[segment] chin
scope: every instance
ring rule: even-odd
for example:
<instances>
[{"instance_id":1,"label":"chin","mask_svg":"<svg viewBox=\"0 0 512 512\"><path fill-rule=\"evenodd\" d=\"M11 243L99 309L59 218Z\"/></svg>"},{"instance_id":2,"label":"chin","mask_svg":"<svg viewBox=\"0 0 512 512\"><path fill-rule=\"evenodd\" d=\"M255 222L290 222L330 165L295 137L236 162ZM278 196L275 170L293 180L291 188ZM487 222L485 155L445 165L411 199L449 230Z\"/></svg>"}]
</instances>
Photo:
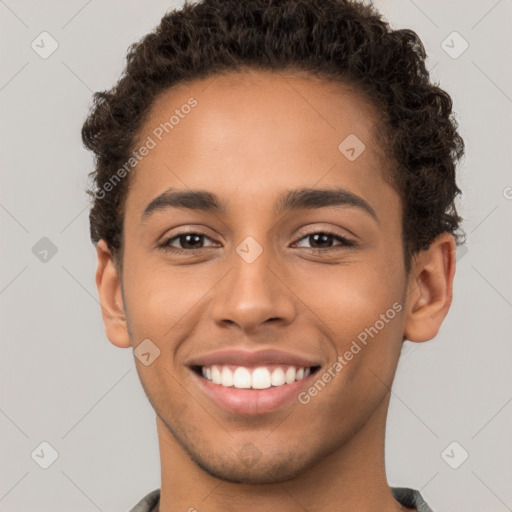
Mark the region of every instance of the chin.
<instances>
[{"instance_id":1,"label":"chin","mask_svg":"<svg viewBox=\"0 0 512 512\"><path fill-rule=\"evenodd\" d=\"M219 451L219 446L211 443L202 438L198 438L194 436L181 436L173 429L169 429L177 441L195 464L214 478L231 483L246 484L268 484L285 482L293 479L304 473L321 458L321 454L304 453L304 444L281 447L267 445L261 449L251 442L247 441L226 447L226 452Z\"/></svg>"},{"instance_id":2,"label":"chin","mask_svg":"<svg viewBox=\"0 0 512 512\"><path fill-rule=\"evenodd\" d=\"M256 485L259 484L267 484L282 483L291 480L295 478L307 470L306 463L299 464L297 460L284 460L281 458L269 457L268 460L260 460L252 465L248 465L238 459L222 460L214 456L210 457L201 457L197 458L193 455L194 462L206 472L213 477L217 479L232 483Z\"/></svg>"}]
</instances>

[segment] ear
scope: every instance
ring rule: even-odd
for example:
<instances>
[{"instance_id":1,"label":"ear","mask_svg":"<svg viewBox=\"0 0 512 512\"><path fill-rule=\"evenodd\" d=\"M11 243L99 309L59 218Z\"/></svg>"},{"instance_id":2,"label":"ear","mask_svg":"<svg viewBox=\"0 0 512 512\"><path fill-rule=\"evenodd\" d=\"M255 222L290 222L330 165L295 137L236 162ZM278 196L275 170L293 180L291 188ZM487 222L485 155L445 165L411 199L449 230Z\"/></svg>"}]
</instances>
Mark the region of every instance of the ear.
<instances>
[{"instance_id":1,"label":"ear","mask_svg":"<svg viewBox=\"0 0 512 512\"><path fill-rule=\"evenodd\" d=\"M456 246L454 237L448 233L442 233L431 243L428 249L420 251L413 259L409 276L406 306L406 317L404 338L414 342L422 342L430 340L436 336L450 307L452 299L452 289L456 263Z\"/></svg>"},{"instance_id":2,"label":"ear","mask_svg":"<svg viewBox=\"0 0 512 512\"><path fill-rule=\"evenodd\" d=\"M131 346L128 333L120 280L119 274L111 253L105 241L102 238L97 245L97 259L96 282L101 308L107 336L111 343L116 346L122 348L127 348Z\"/></svg>"}]
</instances>

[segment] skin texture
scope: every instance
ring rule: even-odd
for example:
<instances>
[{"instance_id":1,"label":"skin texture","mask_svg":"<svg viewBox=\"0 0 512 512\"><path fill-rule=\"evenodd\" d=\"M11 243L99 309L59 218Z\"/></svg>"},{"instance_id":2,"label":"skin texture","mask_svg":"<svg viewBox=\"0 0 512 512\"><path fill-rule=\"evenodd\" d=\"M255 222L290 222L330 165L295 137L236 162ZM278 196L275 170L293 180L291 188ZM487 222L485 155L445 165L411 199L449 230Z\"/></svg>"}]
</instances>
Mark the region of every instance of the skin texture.
<instances>
[{"instance_id":1,"label":"skin texture","mask_svg":"<svg viewBox=\"0 0 512 512\"><path fill-rule=\"evenodd\" d=\"M133 172L125 206L123 270L121 275L104 241L98 242L96 280L107 336L116 347L134 348L147 337L160 349L160 355L149 367L134 359L144 389L156 412L162 471L160 512L195 509L215 512L240 510L321 511L402 511L387 485L384 463L384 434L391 386L404 338L419 343L435 337L450 307L455 266L455 241L445 232L415 258L407 277L403 260L400 197L383 177L389 164L371 132L378 114L359 95L342 85L285 73L248 72L212 77L168 90L158 98L139 136L141 141L193 96L199 104L140 161ZM202 392L185 362L196 355L233 347L249 349L276 348L323 361L320 375L348 350L359 334L378 320L396 302L403 307L307 406L295 400L275 412L250 417L223 411ZM277 216L272 212L276 199L285 191L305 187L341 187L364 199L374 210L378 220L354 205L295 210ZM208 190L227 203L226 214L180 209L162 209L141 223L141 216L148 203L169 188ZM183 231L206 235L193 244L204 249L194 255L167 253L157 246ZM367 147L355 161L349 161L337 148L349 134L355 134ZM250 235L264 250L250 265L235 250ZM357 247L345 247L335 240L317 243L306 235L328 231L357 242ZM315 247L330 247L330 253L315 252ZM251 463L240 454L256 453ZM177 238L171 244L187 251Z\"/></svg>"}]
</instances>

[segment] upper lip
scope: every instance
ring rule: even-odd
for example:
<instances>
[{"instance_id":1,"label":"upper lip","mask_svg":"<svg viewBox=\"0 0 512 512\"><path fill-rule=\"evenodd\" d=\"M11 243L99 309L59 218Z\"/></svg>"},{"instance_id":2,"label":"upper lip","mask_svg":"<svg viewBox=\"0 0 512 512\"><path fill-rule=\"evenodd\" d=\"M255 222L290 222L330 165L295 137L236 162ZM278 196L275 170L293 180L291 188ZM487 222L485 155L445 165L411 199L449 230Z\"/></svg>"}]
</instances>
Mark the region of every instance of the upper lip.
<instances>
[{"instance_id":1,"label":"upper lip","mask_svg":"<svg viewBox=\"0 0 512 512\"><path fill-rule=\"evenodd\" d=\"M317 360L310 357L286 352L274 349L253 350L233 349L226 349L195 357L189 360L187 366L206 366L227 364L231 365L252 367L253 366L263 366L273 364L280 364L301 367L308 367L321 366L322 363Z\"/></svg>"}]
</instances>

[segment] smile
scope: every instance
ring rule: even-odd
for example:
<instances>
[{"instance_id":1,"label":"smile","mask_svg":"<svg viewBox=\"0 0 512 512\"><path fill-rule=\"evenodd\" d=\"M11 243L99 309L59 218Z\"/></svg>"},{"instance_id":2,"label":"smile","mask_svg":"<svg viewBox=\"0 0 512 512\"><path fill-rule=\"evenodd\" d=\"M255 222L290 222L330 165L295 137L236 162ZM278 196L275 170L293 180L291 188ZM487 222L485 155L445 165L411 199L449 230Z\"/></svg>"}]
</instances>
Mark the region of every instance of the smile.
<instances>
[{"instance_id":1,"label":"smile","mask_svg":"<svg viewBox=\"0 0 512 512\"><path fill-rule=\"evenodd\" d=\"M254 368L242 366L223 365L200 366L202 376L217 385L225 387L233 387L237 389L265 389L287 385L307 378L316 367L300 367L285 365L271 365L254 367Z\"/></svg>"},{"instance_id":2,"label":"smile","mask_svg":"<svg viewBox=\"0 0 512 512\"><path fill-rule=\"evenodd\" d=\"M311 355L279 350L270 347L251 350L241 347L234 347L190 357L185 363L189 370L193 385L213 404L224 412L240 415L256 415L279 411L288 405L298 404L298 395L311 384L311 380L325 363L325 358Z\"/></svg>"}]
</instances>

